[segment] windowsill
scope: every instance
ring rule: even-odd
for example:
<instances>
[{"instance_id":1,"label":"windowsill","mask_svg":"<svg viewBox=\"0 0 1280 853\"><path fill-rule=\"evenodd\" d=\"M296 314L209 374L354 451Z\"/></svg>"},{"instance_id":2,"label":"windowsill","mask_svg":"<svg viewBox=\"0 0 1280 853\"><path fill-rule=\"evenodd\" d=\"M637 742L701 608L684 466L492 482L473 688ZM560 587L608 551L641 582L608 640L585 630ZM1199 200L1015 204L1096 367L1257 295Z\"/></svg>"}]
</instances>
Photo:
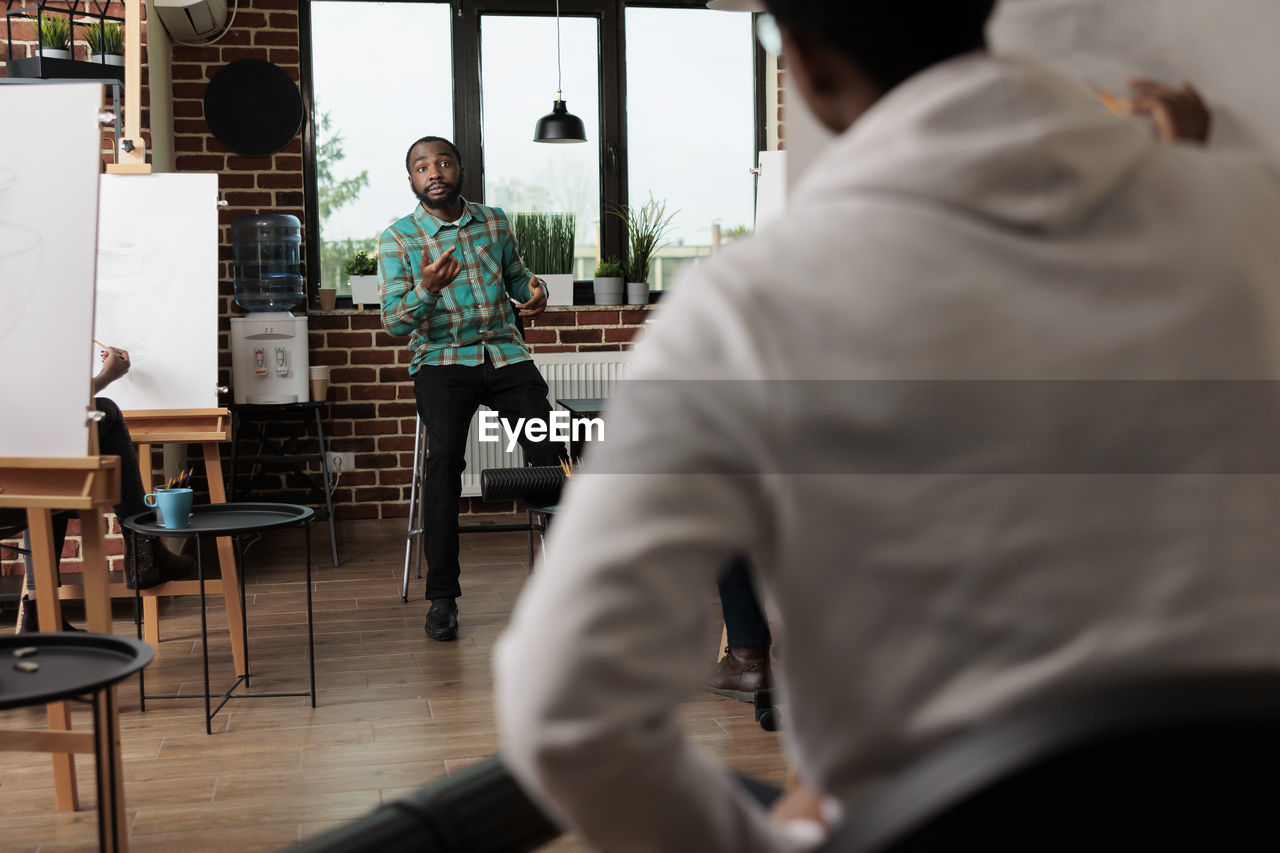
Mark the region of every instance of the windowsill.
<instances>
[{"instance_id":1,"label":"windowsill","mask_svg":"<svg viewBox=\"0 0 1280 853\"><path fill-rule=\"evenodd\" d=\"M551 312L582 311L587 310L649 310L658 307L657 303L647 303L645 304L586 304L564 305L547 306L546 311Z\"/></svg>"},{"instance_id":2,"label":"windowsill","mask_svg":"<svg viewBox=\"0 0 1280 853\"><path fill-rule=\"evenodd\" d=\"M546 313L559 312L597 310L651 310L658 307L658 303L647 303L645 304L582 304L547 306ZM310 315L376 314L380 310L376 307L370 306L364 308L347 306L339 306L331 310L325 310L318 308L309 308L307 312Z\"/></svg>"}]
</instances>

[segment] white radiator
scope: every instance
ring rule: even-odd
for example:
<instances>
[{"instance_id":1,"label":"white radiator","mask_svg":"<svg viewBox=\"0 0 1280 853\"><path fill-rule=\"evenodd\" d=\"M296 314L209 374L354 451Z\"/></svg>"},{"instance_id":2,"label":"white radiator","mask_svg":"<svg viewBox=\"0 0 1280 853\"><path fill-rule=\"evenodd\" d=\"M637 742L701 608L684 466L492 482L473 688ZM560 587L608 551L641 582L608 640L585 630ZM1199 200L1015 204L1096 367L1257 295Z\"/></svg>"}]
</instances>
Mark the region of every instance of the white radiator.
<instances>
[{"instance_id":1,"label":"white radiator","mask_svg":"<svg viewBox=\"0 0 1280 853\"><path fill-rule=\"evenodd\" d=\"M534 361L549 386L549 400L554 410L559 408L554 402L560 398L589 398L610 396L614 382L621 378L628 352L593 352L589 353L572 353L534 354ZM525 465L522 450L517 446L510 454L506 450L507 439L504 432L499 442L479 442L478 437L479 414L473 420L468 436L466 451L466 468L462 477L462 495L468 497L480 496L480 472L486 468L517 467ZM481 407L480 412L488 411L488 407Z\"/></svg>"}]
</instances>

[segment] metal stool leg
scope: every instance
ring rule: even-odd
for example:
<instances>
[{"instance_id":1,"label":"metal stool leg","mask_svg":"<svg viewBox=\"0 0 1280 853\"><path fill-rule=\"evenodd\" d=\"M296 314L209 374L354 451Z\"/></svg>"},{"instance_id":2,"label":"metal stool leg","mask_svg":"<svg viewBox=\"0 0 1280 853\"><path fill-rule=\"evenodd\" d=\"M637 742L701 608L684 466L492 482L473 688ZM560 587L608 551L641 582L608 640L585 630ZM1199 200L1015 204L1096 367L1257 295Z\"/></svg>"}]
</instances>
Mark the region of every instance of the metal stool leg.
<instances>
[{"instance_id":1,"label":"metal stool leg","mask_svg":"<svg viewBox=\"0 0 1280 853\"><path fill-rule=\"evenodd\" d=\"M415 564L417 577L421 578L421 561L423 545L422 539L424 532L422 497L426 446L425 428L419 417L416 423L406 537L401 596L403 602L407 603L408 599L409 573L411 560Z\"/></svg>"},{"instance_id":2,"label":"metal stool leg","mask_svg":"<svg viewBox=\"0 0 1280 853\"><path fill-rule=\"evenodd\" d=\"M317 436L321 454L321 462L329 538L330 540L332 564L336 569L339 565L338 551L336 543L336 527L333 507L331 497L331 492L327 458L327 450L323 433L322 420L319 406L314 409Z\"/></svg>"}]
</instances>

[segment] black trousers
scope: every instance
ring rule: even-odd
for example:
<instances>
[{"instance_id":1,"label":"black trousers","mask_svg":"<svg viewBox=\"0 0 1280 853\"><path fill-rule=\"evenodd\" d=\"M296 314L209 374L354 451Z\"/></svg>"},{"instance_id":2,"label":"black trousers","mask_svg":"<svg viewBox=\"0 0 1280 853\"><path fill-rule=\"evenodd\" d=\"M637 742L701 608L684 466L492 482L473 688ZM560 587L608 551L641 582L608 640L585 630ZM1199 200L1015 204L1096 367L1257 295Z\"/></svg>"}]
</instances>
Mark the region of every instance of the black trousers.
<instances>
[{"instance_id":1,"label":"black trousers","mask_svg":"<svg viewBox=\"0 0 1280 853\"><path fill-rule=\"evenodd\" d=\"M728 645L735 648L770 648L771 636L767 620L760 606L745 560L739 558L734 560L723 572L718 580L718 587L726 629Z\"/></svg>"},{"instance_id":2,"label":"black trousers","mask_svg":"<svg viewBox=\"0 0 1280 853\"><path fill-rule=\"evenodd\" d=\"M117 404L109 398L98 397L94 399L94 406L105 415L98 423L99 454L105 456L115 455L121 457L121 501L113 506L113 510L121 520L146 510L144 485L141 480L137 456L127 425ZM54 554L60 557L65 541L70 513L54 513L53 518ZM31 557L28 553L25 558L25 571L24 592L31 593L34 589L34 578ZM30 550L29 537L24 531L24 546Z\"/></svg>"},{"instance_id":3,"label":"black trousers","mask_svg":"<svg viewBox=\"0 0 1280 853\"><path fill-rule=\"evenodd\" d=\"M514 427L517 419L541 419L549 423L548 386L531 360L497 368L487 359L479 366L422 366L415 375L414 389L419 415L426 428L428 449L423 488L424 539L427 564L426 599L451 598L461 596L458 531L458 516L466 441L471 422L480 404L488 406ZM519 440L528 462L534 465L554 465L567 454L565 446L548 441L530 442L522 429ZM505 445L507 438L504 430L500 439Z\"/></svg>"}]
</instances>

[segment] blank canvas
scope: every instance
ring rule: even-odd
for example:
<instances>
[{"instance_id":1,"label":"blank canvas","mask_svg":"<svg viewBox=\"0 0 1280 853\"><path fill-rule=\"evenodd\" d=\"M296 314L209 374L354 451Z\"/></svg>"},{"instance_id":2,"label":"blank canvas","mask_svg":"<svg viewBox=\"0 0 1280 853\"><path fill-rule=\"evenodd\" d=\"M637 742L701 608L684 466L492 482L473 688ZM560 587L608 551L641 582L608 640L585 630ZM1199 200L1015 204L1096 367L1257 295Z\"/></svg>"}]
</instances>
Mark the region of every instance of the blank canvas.
<instances>
[{"instance_id":1,"label":"blank canvas","mask_svg":"<svg viewBox=\"0 0 1280 853\"><path fill-rule=\"evenodd\" d=\"M217 176L210 173L141 175L102 175L100 196L95 337L107 345L127 350L131 364L130 372L101 392L125 410L213 408L217 406L217 255L218 249Z\"/></svg>"},{"instance_id":2,"label":"blank canvas","mask_svg":"<svg viewBox=\"0 0 1280 853\"><path fill-rule=\"evenodd\" d=\"M0 110L5 130L0 136L0 397L0 456L51 457L85 457L88 451L87 411L92 394L84 365L92 350L94 286L100 132L98 117L104 99L101 83L46 83L0 86Z\"/></svg>"}]
</instances>

